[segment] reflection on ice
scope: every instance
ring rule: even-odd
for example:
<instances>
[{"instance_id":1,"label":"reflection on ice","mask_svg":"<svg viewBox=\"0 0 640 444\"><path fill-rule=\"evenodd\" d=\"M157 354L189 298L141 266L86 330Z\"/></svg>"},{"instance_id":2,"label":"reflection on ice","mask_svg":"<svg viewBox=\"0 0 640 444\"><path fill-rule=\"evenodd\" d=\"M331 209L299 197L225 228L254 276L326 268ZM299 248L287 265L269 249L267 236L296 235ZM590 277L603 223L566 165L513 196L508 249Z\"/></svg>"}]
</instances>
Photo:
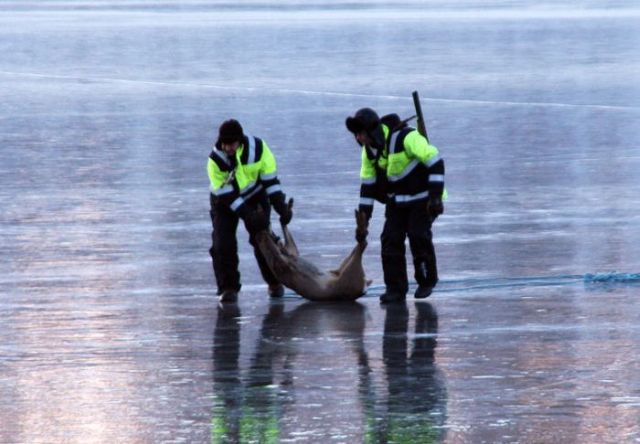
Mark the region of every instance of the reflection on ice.
<instances>
[{"instance_id":1,"label":"reflection on ice","mask_svg":"<svg viewBox=\"0 0 640 444\"><path fill-rule=\"evenodd\" d=\"M637 285L640 268L640 149L638 64L638 6L614 0L505 1L264 1L240 2L187 0L181 1L0 1L0 144L3 156L0 168L0 442L193 442L282 439L304 442L391 442L410 437L425 442L629 442L640 438L638 363L640 336ZM431 139L446 157L449 200L433 231L442 280L427 303L381 308L376 297L384 290L380 259L383 208L375 208L362 265L373 284L356 305L313 305L289 291L280 304L270 304L246 238L239 238L243 285L236 310L217 308L209 256L210 230L205 162L218 122L234 116L265 136L277 156L280 179L297 203L292 225L300 251L321 269L331 269L353 246L353 212L358 200L359 149L343 126L346 115L364 106L411 116L413 90L420 90Z\"/></svg>"},{"instance_id":2,"label":"reflection on ice","mask_svg":"<svg viewBox=\"0 0 640 444\"><path fill-rule=\"evenodd\" d=\"M402 442L410 437L421 442L439 441L443 437L447 403L444 377L435 362L437 314L429 303L416 304L415 333L410 341L408 328L410 315L406 306L386 307L381 363L372 362L364 339L366 311L362 304L324 304L304 303L289 312L283 304L272 304L264 318L254 352L246 366L241 363L239 309L235 307L219 307L214 337L214 413L212 432L212 442L264 442L303 438L309 442L338 439L346 432L364 442ZM327 410L326 406L336 406L336 410Z\"/></svg>"}]
</instances>

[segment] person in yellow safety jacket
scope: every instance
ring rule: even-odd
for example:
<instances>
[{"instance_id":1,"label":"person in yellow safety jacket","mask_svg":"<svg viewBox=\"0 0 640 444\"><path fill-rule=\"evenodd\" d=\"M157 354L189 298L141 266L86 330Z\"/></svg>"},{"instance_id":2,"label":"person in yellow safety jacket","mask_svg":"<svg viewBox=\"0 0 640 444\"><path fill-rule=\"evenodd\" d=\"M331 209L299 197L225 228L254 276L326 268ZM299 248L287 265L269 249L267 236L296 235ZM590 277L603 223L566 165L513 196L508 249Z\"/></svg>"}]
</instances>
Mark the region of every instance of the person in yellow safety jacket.
<instances>
[{"instance_id":1,"label":"person in yellow safety jacket","mask_svg":"<svg viewBox=\"0 0 640 444\"><path fill-rule=\"evenodd\" d=\"M405 240L408 236L414 263L415 276L418 286L414 298L428 298L438 281L436 257L432 239L432 223L443 211L442 199L444 191L444 160L440 157L438 149L432 145L415 129L410 127L395 114L386 115L381 119L372 108L362 108L346 120L346 126L362 147L360 176L361 180L359 210L371 217L375 199L385 204L385 222L381 237L381 255L386 291L380 298L381 303L404 302L408 291L408 283L405 254ZM365 234L356 231L356 240L361 241Z\"/></svg>"},{"instance_id":2,"label":"person in yellow safety jacket","mask_svg":"<svg viewBox=\"0 0 640 444\"><path fill-rule=\"evenodd\" d=\"M237 120L231 119L222 123L219 129L219 137L209 156L207 167L210 184L210 214L213 228L212 233L212 245L210 249L220 302L236 302L238 293L241 288L236 234L239 220L242 219L249 234L249 240L254 249L254 253L262 276L269 287L269 296L274 297L283 297L284 288L269 268L255 241L255 234L261 230L268 229L271 205L280 216L280 223L287 225L292 217L291 207L286 204L286 197L282 190L277 174L276 160L267 143L259 138L244 134L243 128Z\"/></svg>"}]
</instances>

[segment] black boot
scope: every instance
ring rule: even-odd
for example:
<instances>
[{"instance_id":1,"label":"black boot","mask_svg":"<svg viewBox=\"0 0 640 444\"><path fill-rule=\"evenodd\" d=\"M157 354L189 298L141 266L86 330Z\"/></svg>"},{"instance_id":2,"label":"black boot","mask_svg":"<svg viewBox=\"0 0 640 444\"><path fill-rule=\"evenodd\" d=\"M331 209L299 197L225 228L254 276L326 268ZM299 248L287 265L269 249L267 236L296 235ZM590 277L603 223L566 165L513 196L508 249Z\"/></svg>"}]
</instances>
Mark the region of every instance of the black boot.
<instances>
[{"instance_id":1,"label":"black boot","mask_svg":"<svg viewBox=\"0 0 640 444\"><path fill-rule=\"evenodd\" d=\"M270 284L268 288L268 292L270 297L273 298L282 298L284 295L284 287L283 285L278 283L279 284Z\"/></svg>"},{"instance_id":2,"label":"black boot","mask_svg":"<svg viewBox=\"0 0 640 444\"><path fill-rule=\"evenodd\" d=\"M237 301L238 295L238 291L234 290L223 290L219 298L219 302L224 303L236 303Z\"/></svg>"},{"instance_id":3,"label":"black boot","mask_svg":"<svg viewBox=\"0 0 640 444\"><path fill-rule=\"evenodd\" d=\"M396 291L392 290L388 290L380 296L380 304L395 303L404 303L406 299L406 294Z\"/></svg>"},{"instance_id":4,"label":"black boot","mask_svg":"<svg viewBox=\"0 0 640 444\"><path fill-rule=\"evenodd\" d=\"M416 290L414 294L414 298L417 299L422 299L426 298L431 295L433 288L433 286L425 285L420 285Z\"/></svg>"},{"instance_id":5,"label":"black boot","mask_svg":"<svg viewBox=\"0 0 640 444\"><path fill-rule=\"evenodd\" d=\"M423 299L429 297L438 281L437 270L435 263L435 256L431 256L414 260L415 278L418 284L418 287L414 294L414 298L419 299Z\"/></svg>"},{"instance_id":6,"label":"black boot","mask_svg":"<svg viewBox=\"0 0 640 444\"><path fill-rule=\"evenodd\" d=\"M404 256L388 255L383 255L382 258L383 271L386 290L384 294L380 296L380 302L384 304L389 303L404 302L406 298L406 294L408 290L408 281L406 269L406 261Z\"/></svg>"}]
</instances>

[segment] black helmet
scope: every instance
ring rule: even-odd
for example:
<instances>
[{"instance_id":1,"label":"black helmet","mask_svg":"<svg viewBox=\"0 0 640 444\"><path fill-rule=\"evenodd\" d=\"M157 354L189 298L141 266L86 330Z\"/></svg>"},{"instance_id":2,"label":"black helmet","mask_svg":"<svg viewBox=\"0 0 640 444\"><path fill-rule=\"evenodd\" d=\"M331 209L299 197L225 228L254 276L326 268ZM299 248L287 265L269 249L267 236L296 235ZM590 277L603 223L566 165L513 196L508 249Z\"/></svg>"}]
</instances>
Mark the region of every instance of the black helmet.
<instances>
[{"instance_id":1,"label":"black helmet","mask_svg":"<svg viewBox=\"0 0 640 444\"><path fill-rule=\"evenodd\" d=\"M234 119L230 119L224 122L223 122L219 129L218 143L222 143L229 144L237 141L240 142L244 137L243 131L242 127L238 121Z\"/></svg>"},{"instance_id":2,"label":"black helmet","mask_svg":"<svg viewBox=\"0 0 640 444\"><path fill-rule=\"evenodd\" d=\"M346 126L350 132L357 134L358 132L365 131L368 133L373 133L376 128L380 125L380 120L376 112L370 108L362 108L356 112L354 116L346 118Z\"/></svg>"}]
</instances>

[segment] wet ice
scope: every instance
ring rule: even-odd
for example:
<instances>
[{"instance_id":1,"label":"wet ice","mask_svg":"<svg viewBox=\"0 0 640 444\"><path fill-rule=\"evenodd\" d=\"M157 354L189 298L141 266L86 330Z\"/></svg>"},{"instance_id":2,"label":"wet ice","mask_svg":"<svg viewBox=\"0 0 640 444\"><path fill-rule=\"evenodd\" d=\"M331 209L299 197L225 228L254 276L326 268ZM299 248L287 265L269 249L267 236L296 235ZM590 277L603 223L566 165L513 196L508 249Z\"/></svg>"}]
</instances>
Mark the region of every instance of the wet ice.
<instances>
[{"instance_id":1,"label":"wet ice","mask_svg":"<svg viewBox=\"0 0 640 444\"><path fill-rule=\"evenodd\" d=\"M289 2L229 6L221 3L167 2L152 6L119 2L26 2L1 4L0 139L4 156L0 166L1 275L0 330L0 442L252 441L274 437L282 441L397 441L406 436L422 442L633 442L638 440L638 342L637 275L640 268L638 86L638 8L627 2L502 3L412 1L397 3L325 1L315 6ZM382 208L376 207L364 267L374 282L368 295L352 306L308 304L289 291L281 303L269 304L244 233L240 234L243 287L237 310L217 307L209 256L208 186L204 165L218 123L232 115L270 144L277 156L284 190L297 201L293 227L301 253L325 270L353 248L353 208L357 205L359 157L353 138L344 130L344 118L364 105L406 116L413 114L410 92L420 90L431 138L445 156L450 200L434 231L442 281L428 302L383 310L376 301L383 288L379 257Z\"/></svg>"}]
</instances>

